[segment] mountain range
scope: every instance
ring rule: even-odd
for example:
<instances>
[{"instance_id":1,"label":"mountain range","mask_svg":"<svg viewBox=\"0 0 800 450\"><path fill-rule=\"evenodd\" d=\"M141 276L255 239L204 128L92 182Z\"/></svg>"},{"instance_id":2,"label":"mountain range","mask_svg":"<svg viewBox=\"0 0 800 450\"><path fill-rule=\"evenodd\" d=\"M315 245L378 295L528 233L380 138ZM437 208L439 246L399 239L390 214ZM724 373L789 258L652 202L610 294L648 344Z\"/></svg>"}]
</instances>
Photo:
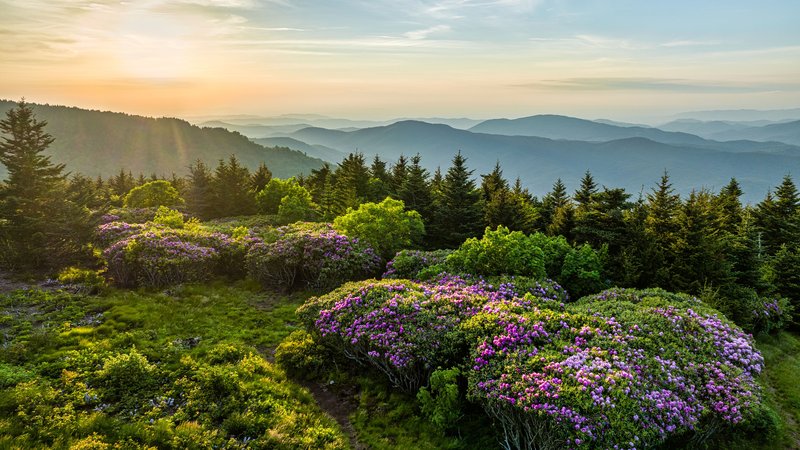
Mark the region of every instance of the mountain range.
<instances>
[{"instance_id":1,"label":"mountain range","mask_svg":"<svg viewBox=\"0 0 800 450\"><path fill-rule=\"evenodd\" d=\"M611 187L623 187L632 193L646 192L667 170L677 191L686 195L691 189L705 187L717 190L735 176L745 191L745 201L758 201L788 173L800 174L800 148L782 143L760 143L748 141L726 143L687 137L688 141L697 143L662 142L639 136L630 136L599 142L547 138L535 136L493 134L457 129L444 125L413 121L405 121L386 126L349 131L308 128L292 133L290 137L311 145L321 145L344 152L358 151L368 155L376 154L392 162L400 155L420 154L424 165L430 170L447 169L454 154L459 151L468 158L468 165L479 174L488 173L498 161L505 170L505 175L511 179L519 176L524 184L537 194L547 192L558 177L574 189L585 171L590 170L599 184ZM566 133L569 127L557 128ZM659 136L675 136L662 132ZM574 125L582 123L566 120Z\"/></svg>"},{"instance_id":2,"label":"mountain range","mask_svg":"<svg viewBox=\"0 0 800 450\"><path fill-rule=\"evenodd\" d=\"M418 153L429 172L439 168L446 171L457 151L466 156L475 177L490 172L498 161L510 181L517 177L537 196L547 192L559 177L573 190L586 170L591 171L599 185L622 187L635 196L649 192L666 169L677 192L685 194L696 188L719 189L735 176L745 191L743 200L756 203L787 174L800 175L800 121L786 119L776 122L770 118L745 122L681 118L657 127L605 120L594 121L559 115L541 115L512 119L451 119L405 120L390 122L352 121L315 115L289 115L271 119L257 116L228 116L199 127L181 119L152 118L58 106L33 105L37 117L49 122L47 130L57 139L48 151L54 161L67 163L68 170L91 175L116 173L121 167L139 173L164 175L185 173L187 166L199 158L212 166L233 153L250 169L264 161L277 177L285 178L323 166L324 162L337 163L350 152L361 152L370 159L375 154L392 164L400 155L411 156ZM0 115L15 105L11 102L0 101ZM333 129L310 124L351 125Z\"/></svg>"},{"instance_id":3,"label":"mountain range","mask_svg":"<svg viewBox=\"0 0 800 450\"><path fill-rule=\"evenodd\" d=\"M263 161L277 177L286 177L308 172L323 165L323 161L285 147L265 147L251 141L241 134L221 128L202 128L176 118L152 118L118 113L87 110L71 107L33 104L32 107L37 118L48 122L45 130L56 139L47 152L54 162L65 163L68 171L94 176L99 175L106 176L114 174L123 168L134 173L154 174L168 176L172 173L185 174L189 165L199 159L214 167L219 159L225 159L234 154L244 166L254 169ZM0 100L0 117L15 106L15 102ZM5 177L5 168L0 164L0 179Z\"/></svg>"}]
</instances>

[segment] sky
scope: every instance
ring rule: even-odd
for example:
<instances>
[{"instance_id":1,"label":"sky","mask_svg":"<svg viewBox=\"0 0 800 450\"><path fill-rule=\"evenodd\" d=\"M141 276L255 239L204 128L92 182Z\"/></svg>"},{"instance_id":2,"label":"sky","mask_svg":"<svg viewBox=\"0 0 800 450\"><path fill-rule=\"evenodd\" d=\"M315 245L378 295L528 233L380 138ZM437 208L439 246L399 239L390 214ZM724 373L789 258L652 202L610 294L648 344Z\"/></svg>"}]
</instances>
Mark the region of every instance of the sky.
<instances>
[{"instance_id":1,"label":"sky","mask_svg":"<svg viewBox=\"0 0 800 450\"><path fill-rule=\"evenodd\" d=\"M682 111L717 109L779 109L800 107L800 0L669 0L312 0L0 0L0 98L152 115L185 117L205 115L314 113L361 119L388 119L394 117L515 117L544 113L635 121Z\"/></svg>"}]
</instances>

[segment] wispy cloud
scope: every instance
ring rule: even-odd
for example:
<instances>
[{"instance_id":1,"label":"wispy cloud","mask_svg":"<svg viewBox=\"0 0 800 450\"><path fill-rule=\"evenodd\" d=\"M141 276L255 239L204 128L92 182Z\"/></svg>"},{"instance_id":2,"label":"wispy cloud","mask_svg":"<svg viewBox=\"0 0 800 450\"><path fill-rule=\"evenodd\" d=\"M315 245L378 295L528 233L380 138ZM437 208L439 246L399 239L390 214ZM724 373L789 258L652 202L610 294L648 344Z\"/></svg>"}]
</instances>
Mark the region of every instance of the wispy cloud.
<instances>
[{"instance_id":1,"label":"wispy cloud","mask_svg":"<svg viewBox=\"0 0 800 450\"><path fill-rule=\"evenodd\" d=\"M599 77L595 78L570 78L538 81L513 85L514 87L553 90L582 91L635 90L650 91L693 92L702 93L744 93L765 92L796 91L800 90L800 83L733 83L727 82L681 79L659 78L614 77L606 78Z\"/></svg>"},{"instance_id":2,"label":"wispy cloud","mask_svg":"<svg viewBox=\"0 0 800 450\"><path fill-rule=\"evenodd\" d=\"M410 31L404 34L405 37L412 40L418 40L425 39L434 34L446 32L451 30L451 27L448 25L437 25L427 28L418 30Z\"/></svg>"}]
</instances>

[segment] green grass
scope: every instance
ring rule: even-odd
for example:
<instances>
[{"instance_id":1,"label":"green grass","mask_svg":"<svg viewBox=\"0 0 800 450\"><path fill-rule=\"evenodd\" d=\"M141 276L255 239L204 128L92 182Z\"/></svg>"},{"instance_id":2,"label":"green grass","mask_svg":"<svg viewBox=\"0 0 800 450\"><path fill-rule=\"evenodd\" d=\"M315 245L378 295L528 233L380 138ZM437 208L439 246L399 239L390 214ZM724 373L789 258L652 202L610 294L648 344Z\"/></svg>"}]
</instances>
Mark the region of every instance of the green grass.
<instances>
[{"instance_id":1,"label":"green grass","mask_svg":"<svg viewBox=\"0 0 800 450\"><path fill-rule=\"evenodd\" d=\"M241 449L250 438L257 448L347 448L347 439L333 419L322 414L309 392L288 379L281 369L266 361L280 341L297 328L294 311L309 295L302 293L286 296L262 291L255 283L242 282L179 286L162 291L109 290L101 296L89 297L58 293L22 292L0 297L0 448L69 448L73 445L88 445L88 441L125 442L123 448L209 448L213 445ZM107 369L113 360L121 367L111 379ZM147 375L125 375L138 370Z\"/></svg>"},{"instance_id":2,"label":"green grass","mask_svg":"<svg viewBox=\"0 0 800 450\"><path fill-rule=\"evenodd\" d=\"M782 448L800 448L800 338L796 335L785 331L774 335L763 335L758 337L757 346L764 356L766 368L761 379L764 385L768 402L780 415L783 423L781 442Z\"/></svg>"}]
</instances>

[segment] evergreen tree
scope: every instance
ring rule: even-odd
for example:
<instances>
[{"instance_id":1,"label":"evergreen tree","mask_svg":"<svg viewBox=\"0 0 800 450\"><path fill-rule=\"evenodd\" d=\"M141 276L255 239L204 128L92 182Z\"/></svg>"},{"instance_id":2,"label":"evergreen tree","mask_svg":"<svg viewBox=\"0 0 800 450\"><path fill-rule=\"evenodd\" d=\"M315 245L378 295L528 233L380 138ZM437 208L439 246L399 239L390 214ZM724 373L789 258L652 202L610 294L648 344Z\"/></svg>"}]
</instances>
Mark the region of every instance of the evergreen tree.
<instances>
[{"instance_id":1,"label":"evergreen tree","mask_svg":"<svg viewBox=\"0 0 800 450\"><path fill-rule=\"evenodd\" d=\"M391 187L391 177L387 170L386 164L377 154L374 158L369 170L370 178L369 185L368 200L372 202L379 202L392 194Z\"/></svg>"},{"instance_id":2,"label":"evergreen tree","mask_svg":"<svg viewBox=\"0 0 800 450\"><path fill-rule=\"evenodd\" d=\"M45 131L46 122L37 120L31 107L22 100L17 106L6 113L6 118L0 121L0 131L3 135L0 144L0 161L6 168L8 173L6 182L0 187L0 263L8 267L40 270L57 267L79 256L84 243L88 241L90 230L87 212L68 199L64 194L67 188L65 165L52 163L43 153L55 139Z\"/></svg>"},{"instance_id":3,"label":"evergreen tree","mask_svg":"<svg viewBox=\"0 0 800 450\"><path fill-rule=\"evenodd\" d=\"M656 286L669 287L671 280L670 269L673 265L674 257L672 250L675 246L679 225L676 219L680 206L680 199L673 189L666 170L658 185L647 197L647 216L645 220L645 231L654 246L654 253L648 262L652 281Z\"/></svg>"},{"instance_id":4,"label":"evergreen tree","mask_svg":"<svg viewBox=\"0 0 800 450\"><path fill-rule=\"evenodd\" d=\"M475 182L472 176L473 171L467 169L466 160L459 152L453 159L452 164L442 182L440 197L437 202L432 229L429 235L434 246L441 248L456 248L468 238L478 236L482 230L481 192L476 188Z\"/></svg>"},{"instance_id":5,"label":"evergreen tree","mask_svg":"<svg viewBox=\"0 0 800 450\"><path fill-rule=\"evenodd\" d=\"M113 194L121 198L137 185L136 181L130 171L126 173L124 169L120 169L120 172L109 180L109 187L112 193Z\"/></svg>"},{"instance_id":6,"label":"evergreen tree","mask_svg":"<svg viewBox=\"0 0 800 450\"><path fill-rule=\"evenodd\" d=\"M207 165L198 159L194 164L189 166L188 184L185 195L186 205L191 214L201 219L206 219L214 217L213 206L214 202L212 189L213 175Z\"/></svg>"},{"instance_id":7,"label":"evergreen tree","mask_svg":"<svg viewBox=\"0 0 800 450\"><path fill-rule=\"evenodd\" d=\"M581 244L588 243L597 249L605 240L604 232L602 228L602 214L598 200L598 190L591 173L587 170L584 176L581 180L580 187L573 196L576 206L574 216L574 223L573 236L575 244Z\"/></svg>"},{"instance_id":8,"label":"evergreen tree","mask_svg":"<svg viewBox=\"0 0 800 450\"><path fill-rule=\"evenodd\" d=\"M390 182L391 193L396 198L405 182L408 171L408 162L405 156L401 154L396 163L392 167Z\"/></svg>"},{"instance_id":9,"label":"evergreen tree","mask_svg":"<svg viewBox=\"0 0 800 450\"><path fill-rule=\"evenodd\" d=\"M421 216L425 224L428 225L432 219L432 204L431 189L428 181L429 177L428 171L421 166L421 157L417 153L411 160L411 165L408 169L406 178L398 193L399 199L403 201L407 210L417 211Z\"/></svg>"},{"instance_id":10,"label":"evergreen tree","mask_svg":"<svg viewBox=\"0 0 800 450\"><path fill-rule=\"evenodd\" d=\"M769 192L763 202L758 205L756 216L756 222L760 232L761 242L764 251L768 254L773 254L778 251L783 244L794 246L800 241L800 198L797 189L790 176L786 175L781 184L776 190L774 198Z\"/></svg>"},{"instance_id":11,"label":"evergreen tree","mask_svg":"<svg viewBox=\"0 0 800 450\"><path fill-rule=\"evenodd\" d=\"M363 154L359 153L351 153L340 163L335 173L334 182L334 188L339 203L343 203L348 207L356 207L368 198L370 174Z\"/></svg>"},{"instance_id":12,"label":"evergreen tree","mask_svg":"<svg viewBox=\"0 0 800 450\"><path fill-rule=\"evenodd\" d=\"M211 207L214 217L223 217L254 214L256 210L255 198L251 190L251 177L248 169L240 164L235 155L231 155L227 162L220 160L217 167L211 184L212 198L212 203Z\"/></svg>"},{"instance_id":13,"label":"evergreen tree","mask_svg":"<svg viewBox=\"0 0 800 450\"><path fill-rule=\"evenodd\" d=\"M251 191L255 194L263 190L272 178L273 174L269 169L264 162L261 162L255 172L251 175L250 186Z\"/></svg>"},{"instance_id":14,"label":"evergreen tree","mask_svg":"<svg viewBox=\"0 0 800 450\"><path fill-rule=\"evenodd\" d=\"M566 187L560 178L555 182L551 191L543 197L539 220L537 224L537 228L547 231L548 233L553 232L560 234L563 228L570 226L572 205L567 192ZM553 223L557 220L558 223L554 226ZM556 214L560 216L556 219Z\"/></svg>"}]
</instances>

